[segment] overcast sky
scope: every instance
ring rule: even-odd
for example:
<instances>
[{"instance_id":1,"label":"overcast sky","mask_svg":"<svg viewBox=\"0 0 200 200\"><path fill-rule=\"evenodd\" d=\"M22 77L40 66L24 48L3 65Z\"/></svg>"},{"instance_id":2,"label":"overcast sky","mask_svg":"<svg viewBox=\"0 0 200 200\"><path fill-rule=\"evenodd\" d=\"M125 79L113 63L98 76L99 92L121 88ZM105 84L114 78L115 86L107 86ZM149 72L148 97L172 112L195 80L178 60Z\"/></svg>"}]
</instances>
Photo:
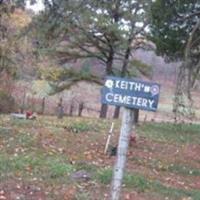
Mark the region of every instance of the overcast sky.
<instances>
[{"instance_id":1,"label":"overcast sky","mask_svg":"<svg viewBox=\"0 0 200 200\"><path fill-rule=\"evenodd\" d=\"M44 5L42 1L43 0L37 0L37 3L33 5L30 5L30 1L27 2L26 6L27 8L32 10L36 13L37 13L42 10L44 9Z\"/></svg>"}]
</instances>

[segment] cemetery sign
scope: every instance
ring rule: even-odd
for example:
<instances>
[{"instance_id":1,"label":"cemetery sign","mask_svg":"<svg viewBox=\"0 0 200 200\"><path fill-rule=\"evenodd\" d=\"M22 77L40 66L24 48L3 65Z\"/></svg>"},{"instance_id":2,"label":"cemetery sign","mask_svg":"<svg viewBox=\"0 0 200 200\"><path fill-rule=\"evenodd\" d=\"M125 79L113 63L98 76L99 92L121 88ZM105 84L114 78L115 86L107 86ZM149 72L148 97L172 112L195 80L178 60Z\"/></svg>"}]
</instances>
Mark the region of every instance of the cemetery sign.
<instances>
[{"instance_id":1,"label":"cemetery sign","mask_svg":"<svg viewBox=\"0 0 200 200\"><path fill-rule=\"evenodd\" d=\"M157 109L158 102L159 98L160 86L159 84L140 80L136 79L131 79L123 78L108 76L102 89L101 102L104 104L109 104L119 106L123 106L129 108L135 108L143 110L152 111L156 111Z\"/></svg>"}]
</instances>

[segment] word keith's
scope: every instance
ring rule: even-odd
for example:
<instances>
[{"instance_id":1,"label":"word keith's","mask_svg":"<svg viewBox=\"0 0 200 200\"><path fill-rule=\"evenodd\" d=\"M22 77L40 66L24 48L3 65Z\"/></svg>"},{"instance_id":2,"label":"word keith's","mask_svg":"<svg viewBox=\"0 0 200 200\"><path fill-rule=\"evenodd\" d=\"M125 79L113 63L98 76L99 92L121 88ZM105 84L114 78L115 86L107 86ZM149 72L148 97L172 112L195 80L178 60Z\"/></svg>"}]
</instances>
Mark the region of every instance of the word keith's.
<instances>
[{"instance_id":1,"label":"word keith's","mask_svg":"<svg viewBox=\"0 0 200 200\"><path fill-rule=\"evenodd\" d=\"M131 81L115 80L116 81L111 80L107 80L105 84L106 87L111 88L117 88L125 90L130 90L139 91L143 90L145 92L150 92L150 86L148 86L142 83L139 83Z\"/></svg>"}]
</instances>

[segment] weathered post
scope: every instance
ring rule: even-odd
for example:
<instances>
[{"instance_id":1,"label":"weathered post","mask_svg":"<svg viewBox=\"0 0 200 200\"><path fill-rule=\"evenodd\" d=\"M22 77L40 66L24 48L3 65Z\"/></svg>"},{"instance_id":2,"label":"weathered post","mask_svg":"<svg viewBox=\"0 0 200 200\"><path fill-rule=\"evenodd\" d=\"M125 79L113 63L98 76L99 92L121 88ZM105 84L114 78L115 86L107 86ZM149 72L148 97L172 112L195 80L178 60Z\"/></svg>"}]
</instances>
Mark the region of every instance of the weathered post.
<instances>
[{"instance_id":1,"label":"weathered post","mask_svg":"<svg viewBox=\"0 0 200 200\"><path fill-rule=\"evenodd\" d=\"M126 156L128 149L128 147L132 130L132 128L134 121L134 110L128 108L124 108L123 112L121 129L120 134L117 153L117 159L114 167L112 184L111 189L111 200L119 200L120 196L121 186L123 178L124 170L126 162Z\"/></svg>"},{"instance_id":2,"label":"weathered post","mask_svg":"<svg viewBox=\"0 0 200 200\"><path fill-rule=\"evenodd\" d=\"M45 108L45 97L43 97L42 100L41 110L41 114L44 114Z\"/></svg>"},{"instance_id":3,"label":"weathered post","mask_svg":"<svg viewBox=\"0 0 200 200\"><path fill-rule=\"evenodd\" d=\"M64 114L63 105L63 100L64 99L60 98L57 106L57 115L58 119L62 119Z\"/></svg>"},{"instance_id":4,"label":"weathered post","mask_svg":"<svg viewBox=\"0 0 200 200\"><path fill-rule=\"evenodd\" d=\"M114 123L112 121L111 127L109 131L106 143L104 151L105 155L107 153L110 142L111 136L112 136L112 132L114 127Z\"/></svg>"}]
</instances>

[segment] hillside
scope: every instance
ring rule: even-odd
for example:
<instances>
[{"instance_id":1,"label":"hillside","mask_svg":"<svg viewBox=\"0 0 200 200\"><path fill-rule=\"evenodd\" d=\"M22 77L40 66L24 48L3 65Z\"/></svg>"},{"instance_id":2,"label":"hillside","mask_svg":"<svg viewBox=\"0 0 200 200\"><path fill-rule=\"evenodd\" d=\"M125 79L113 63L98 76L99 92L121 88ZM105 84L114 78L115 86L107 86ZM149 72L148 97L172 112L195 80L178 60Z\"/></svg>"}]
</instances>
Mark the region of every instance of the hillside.
<instances>
[{"instance_id":1,"label":"hillside","mask_svg":"<svg viewBox=\"0 0 200 200\"><path fill-rule=\"evenodd\" d=\"M40 112L41 108L42 100L45 96L46 103L45 108L45 114L55 114L56 107L59 100L59 98L63 98L64 111L67 116L69 114L72 103L74 107L73 115L77 115L78 111L78 107L80 103L84 103L85 108L83 111L83 116L93 116L98 117L100 108L100 95L101 85L97 84L93 82L81 80L72 84L66 87L66 89L56 94L52 95L53 88L49 85L48 81L42 80L34 80L29 82L23 81L20 84L20 81L16 82L13 93L18 104L21 105L23 100L22 99L25 91L26 98L25 102L30 108L35 107L37 112ZM175 87L177 75L178 67L180 63L165 63L163 58L155 55L153 51L149 51L137 50L134 55L134 59L141 60L141 62L146 63L151 66L153 70L151 78L143 77L145 80L159 83L161 86L161 91L159 104L158 108L158 112L152 113L141 111L140 120L145 120L152 121L150 120L163 121L173 121L172 106ZM69 67L68 70L74 70L78 73L83 74L83 76L89 77L90 74L100 78L100 79L104 77L104 67L102 71L103 66L94 60L89 60L81 61L77 60L79 61L73 63L64 65L63 68ZM195 106L197 113L197 120L199 119L199 115L198 92L198 88L194 92ZM110 106L108 116L110 118L112 118L114 107ZM66 81L60 82L67 85L69 81L74 79L70 77L65 80ZM27 87L23 89L25 85ZM29 106L33 104L33 106Z\"/></svg>"}]
</instances>

